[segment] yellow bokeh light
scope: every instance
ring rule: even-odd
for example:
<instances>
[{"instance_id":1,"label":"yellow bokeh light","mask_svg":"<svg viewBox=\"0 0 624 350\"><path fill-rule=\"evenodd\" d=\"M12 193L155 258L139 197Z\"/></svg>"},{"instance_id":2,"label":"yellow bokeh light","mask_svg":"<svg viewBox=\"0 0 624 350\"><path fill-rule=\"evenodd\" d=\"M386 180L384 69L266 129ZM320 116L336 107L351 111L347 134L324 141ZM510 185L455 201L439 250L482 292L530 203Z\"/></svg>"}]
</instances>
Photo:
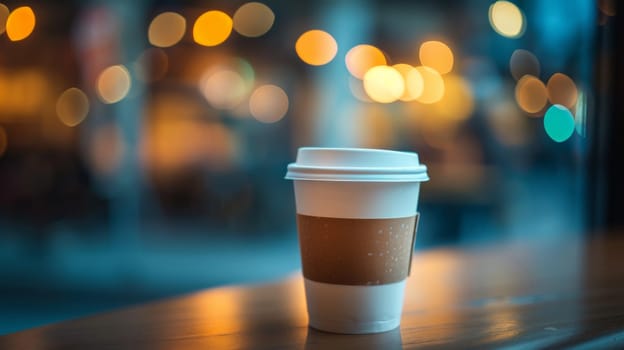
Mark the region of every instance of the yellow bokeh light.
<instances>
[{"instance_id":1,"label":"yellow bokeh light","mask_svg":"<svg viewBox=\"0 0 624 350\"><path fill-rule=\"evenodd\" d=\"M421 96L424 89L424 81L422 76L419 71L410 65L401 63L391 66L401 73L404 81L405 87L403 95L400 98L400 100L405 101L412 101L416 99Z\"/></svg>"},{"instance_id":2,"label":"yellow bokeh light","mask_svg":"<svg viewBox=\"0 0 624 350\"><path fill-rule=\"evenodd\" d=\"M230 36L233 26L233 22L229 15L221 11L212 10L204 13L195 21L193 29L193 37L195 42L204 46L215 46L221 44Z\"/></svg>"},{"instance_id":3,"label":"yellow bokeh light","mask_svg":"<svg viewBox=\"0 0 624 350\"><path fill-rule=\"evenodd\" d=\"M282 119L287 112L289 107L289 102L287 94L279 87L274 85L264 85L257 88L252 94L249 101L249 108L250 112L255 119L264 123L273 123Z\"/></svg>"},{"instance_id":4,"label":"yellow bokeh light","mask_svg":"<svg viewBox=\"0 0 624 350\"><path fill-rule=\"evenodd\" d=\"M503 36L511 38L518 38L523 34L525 26L525 19L521 10L514 4L508 1L497 1L489 7L489 20L492 27L497 33Z\"/></svg>"},{"instance_id":5,"label":"yellow bokeh light","mask_svg":"<svg viewBox=\"0 0 624 350\"><path fill-rule=\"evenodd\" d=\"M378 66L386 65L387 63L385 56L381 50L371 45L362 44L354 47L348 51L345 57L345 61L347 68L352 75L358 79L362 79L367 71L373 67Z\"/></svg>"},{"instance_id":6,"label":"yellow bokeh light","mask_svg":"<svg viewBox=\"0 0 624 350\"><path fill-rule=\"evenodd\" d=\"M548 98L552 104L560 104L569 108L572 109L576 103L578 96L578 90L573 80L568 76L561 73L556 73L551 76L546 85Z\"/></svg>"},{"instance_id":7,"label":"yellow bokeh light","mask_svg":"<svg viewBox=\"0 0 624 350\"><path fill-rule=\"evenodd\" d=\"M109 104L115 103L123 99L129 92L131 85L130 75L127 69L122 65L116 65L107 68L101 72L97 80L97 92L99 97L102 102Z\"/></svg>"},{"instance_id":8,"label":"yellow bokeh light","mask_svg":"<svg viewBox=\"0 0 624 350\"><path fill-rule=\"evenodd\" d=\"M395 68L387 66L375 66L367 71L363 78L364 88L368 96L374 101L382 103L390 103L396 101L403 96L405 89L405 85L402 74Z\"/></svg>"},{"instance_id":9,"label":"yellow bokeh light","mask_svg":"<svg viewBox=\"0 0 624 350\"><path fill-rule=\"evenodd\" d=\"M521 109L530 114L535 114L541 111L547 103L547 90L544 84L534 76L526 75L518 81L515 90L515 95L516 101Z\"/></svg>"},{"instance_id":10,"label":"yellow bokeh light","mask_svg":"<svg viewBox=\"0 0 624 350\"><path fill-rule=\"evenodd\" d=\"M257 2L250 2L243 5L234 13L233 20L233 29L243 36L252 37L258 37L269 31L274 22L275 16L272 10L267 5Z\"/></svg>"},{"instance_id":11,"label":"yellow bokeh light","mask_svg":"<svg viewBox=\"0 0 624 350\"><path fill-rule=\"evenodd\" d=\"M457 121L464 120L471 116L474 110L474 97L470 83L462 77L455 75L448 75L444 77L444 95L439 101L432 105L437 116L449 121Z\"/></svg>"},{"instance_id":12,"label":"yellow bokeh light","mask_svg":"<svg viewBox=\"0 0 624 350\"><path fill-rule=\"evenodd\" d=\"M8 138L5 130L1 125L0 128L0 158L5 153L8 146Z\"/></svg>"},{"instance_id":13,"label":"yellow bokeh light","mask_svg":"<svg viewBox=\"0 0 624 350\"><path fill-rule=\"evenodd\" d=\"M8 7L1 3L0 4L0 34L4 33L6 28L6 22L10 13Z\"/></svg>"},{"instance_id":14,"label":"yellow bokeh light","mask_svg":"<svg viewBox=\"0 0 624 350\"><path fill-rule=\"evenodd\" d=\"M445 91L444 81L442 77L439 72L432 68L425 66L416 67L422 78L424 87L422 93L416 100L419 102L426 104L431 104L439 101L443 98Z\"/></svg>"},{"instance_id":15,"label":"yellow bokeh light","mask_svg":"<svg viewBox=\"0 0 624 350\"><path fill-rule=\"evenodd\" d=\"M320 30L310 30L301 35L296 42L295 49L301 60L308 64L316 66L327 64L334 58L337 52L338 48L336 40L327 32Z\"/></svg>"},{"instance_id":16,"label":"yellow bokeh light","mask_svg":"<svg viewBox=\"0 0 624 350\"><path fill-rule=\"evenodd\" d=\"M225 69L212 72L208 72L200 81L200 90L208 102L214 107L220 109L232 109L241 103L247 93L247 86L245 81L242 76L233 70Z\"/></svg>"},{"instance_id":17,"label":"yellow bokeh light","mask_svg":"<svg viewBox=\"0 0 624 350\"><path fill-rule=\"evenodd\" d=\"M515 80L519 80L522 76L526 75L539 76L540 72L540 64L537 58L534 54L529 51L521 49L517 49L512 53L509 64L511 73Z\"/></svg>"},{"instance_id":18,"label":"yellow bokeh light","mask_svg":"<svg viewBox=\"0 0 624 350\"><path fill-rule=\"evenodd\" d=\"M69 88L62 93L57 101L56 108L57 115L63 124L73 127L81 123L86 117L89 111L89 102L86 94L77 88Z\"/></svg>"},{"instance_id":19,"label":"yellow bokeh light","mask_svg":"<svg viewBox=\"0 0 624 350\"><path fill-rule=\"evenodd\" d=\"M174 45L182 39L186 30L186 19L181 15L174 12L165 12L156 16L151 22L148 29L148 39L151 44L158 47L169 47Z\"/></svg>"},{"instance_id":20,"label":"yellow bokeh light","mask_svg":"<svg viewBox=\"0 0 624 350\"><path fill-rule=\"evenodd\" d=\"M28 37L34 30L36 22L35 14L31 8L27 6L23 6L12 11L9 15L6 22L6 31L7 35L11 41L19 41Z\"/></svg>"},{"instance_id":21,"label":"yellow bokeh light","mask_svg":"<svg viewBox=\"0 0 624 350\"><path fill-rule=\"evenodd\" d=\"M454 59L452 51L445 43L438 41L428 41L421 44L419 51L419 58L422 65L430 67L436 70L441 74L445 74L451 71L454 63Z\"/></svg>"}]
</instances>

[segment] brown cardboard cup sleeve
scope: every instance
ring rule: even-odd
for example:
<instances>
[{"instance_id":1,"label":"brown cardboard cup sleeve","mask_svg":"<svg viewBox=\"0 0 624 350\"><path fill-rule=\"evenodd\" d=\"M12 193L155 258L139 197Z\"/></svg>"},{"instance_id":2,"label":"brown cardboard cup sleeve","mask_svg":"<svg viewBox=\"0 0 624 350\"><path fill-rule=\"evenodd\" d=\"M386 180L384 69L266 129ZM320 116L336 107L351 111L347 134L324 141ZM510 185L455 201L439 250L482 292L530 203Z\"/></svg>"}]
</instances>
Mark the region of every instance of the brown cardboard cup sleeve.
<instances>
[{"instance_id":1,"label":"brown cardboard cup sleeve","mask_svg":"<svg viewBox=\"0 0 624 350\"><path fill-rule=\"evenodd\" d=\"M297 221L304 278L318 282L347 285L375 285L393 283L404 280L409 274L419 214L413 216L398 218L372 219L331 218L297 214Z\"/></svg>"}]
</instances>

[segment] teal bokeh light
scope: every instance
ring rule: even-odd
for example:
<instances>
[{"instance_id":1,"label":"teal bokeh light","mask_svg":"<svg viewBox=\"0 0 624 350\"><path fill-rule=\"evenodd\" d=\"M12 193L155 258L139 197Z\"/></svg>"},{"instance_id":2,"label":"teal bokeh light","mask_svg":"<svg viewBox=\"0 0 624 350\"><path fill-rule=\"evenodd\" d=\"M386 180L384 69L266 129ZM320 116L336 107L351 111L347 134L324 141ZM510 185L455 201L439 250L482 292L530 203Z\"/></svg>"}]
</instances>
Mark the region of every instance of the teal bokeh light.
<instances>
[{"instance_id":1,"label":"teal bokeh light","mask_svg":"<svg viewBox=\"0 0 624 350\"><path fill-rule=\"evenodd\" d=\"M570 111L565 107L561 105L555 104L550 107L547 111L544 118L544 127L546 132L550 138L557 142L564 142L573 134L575 127L574 117Z\"/></svg>"}]
</instances>

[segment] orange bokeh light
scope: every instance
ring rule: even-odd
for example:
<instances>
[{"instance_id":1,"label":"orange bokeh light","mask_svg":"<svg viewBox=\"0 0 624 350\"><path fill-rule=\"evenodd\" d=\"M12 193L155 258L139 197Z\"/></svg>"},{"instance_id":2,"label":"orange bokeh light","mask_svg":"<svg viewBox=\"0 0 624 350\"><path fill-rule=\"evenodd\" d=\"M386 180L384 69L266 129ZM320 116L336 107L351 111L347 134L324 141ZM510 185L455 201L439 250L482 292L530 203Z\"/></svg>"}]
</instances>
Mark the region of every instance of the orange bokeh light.
<instances>
[{"instance_id":1,"label":"orange bokeh light","mask_svg":"<svg viewBox=\"0 0 624 350\"><path fill-rule=\"evenodd\" d=\"M195 22L193 28L193 37L195 42L204 46L215 46L221 44L230 36L233 26L233 21L231 17L222 11L213 10L203 13Z\"/></svg>"},{"instance_id":2,"label":"orange bokeh light","mask_svg":"<svg viewBox=\"0 0 624 350\"><path fill-rule=\"evenodd\" d=\"M556 73L551 76L546 85L548 98L552 104L560 104L569 108L573 108L576 103L578 96L578 90L573 80L567 75L560 73Z\"/></svg>"},{"instance_id":3,"label":"orange bokeh light","mask_svg":"<svg viewBox=\"0 0 624 350\"><path fill-rule=\"evenodd\" d=\"M421 44L419 51L419 58L422 65L430 67L442 74L446 74L452 70L454 62L453 54L449 46L442 42L438 41L428 41Z\"/></svg>"},{"instance_id":4,"label":"orange bokeh light","mask_svg":"<svg viewBox=\"0 0 624 350\"><path fill-rule=\"evenodd\" d=\"M515 93L515 98L520 108L526 112L531 114L535 114L541 111L547 103L547 93L546 86L540 80L533 76L526 75L517 82Z\"/></svg>"},{"instance_id":5,"label":"orange bokeh light","mask_svg":"<svg viewBox=\"0 0 624 350\"><path fill-rule=\"evenodd\" d=\"M345 57L345 61L347 68L352 75L358 79L362 79L367 71L373 67L376 66L386 65L387 63L385 56L381 50L374 46L363 44L362 45L358 45L349 50Z\"/></svg>"},{"instance_id":6,"label":"orange bokeh light","mask_svg":"<svg viewBox=\"0 0 624 350\"><path fill-rule=\"evenodd\" d=\"M27 38L34 30L36 22L35 14L31 8L27 6L23 6L12 11L9 15L6 22L6 31L7 35L11 41L19 41Z\"/></svg>"},{"instance_id":7,"label":"orange bokeh light","mask_svg":"<svg viewBox=\"0 0 624 350\"><path fill-rule=\"evenodd\" d=\"M337 52L338 48L336 40L327 32L320 30L310 30L301 35L296 42L295 49L301 60L308 64L316 66L327 64L334 58Z\"/></svg>"}]
</instances>

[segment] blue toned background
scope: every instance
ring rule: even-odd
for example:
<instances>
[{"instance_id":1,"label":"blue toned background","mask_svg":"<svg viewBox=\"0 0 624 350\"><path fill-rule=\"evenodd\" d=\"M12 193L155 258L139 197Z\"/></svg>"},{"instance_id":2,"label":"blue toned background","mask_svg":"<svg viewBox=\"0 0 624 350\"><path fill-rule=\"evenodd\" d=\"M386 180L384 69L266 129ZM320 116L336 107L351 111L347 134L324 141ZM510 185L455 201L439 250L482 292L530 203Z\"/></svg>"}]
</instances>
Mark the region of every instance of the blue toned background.
<instances>
[{"instance_id":1,"label":"blue toned background","mask_svg":"<svg viewBox=\"0 0 624 350\"><path fill-rule=\"evenodd\" d=\"M585 126L590 125L597 92L592 90L595 36L613 15L609 2L577 1L338 1L302 2L270 1L248 4L243 1L120 1L4 2L0 12L0 126L0 334L218 285L276 281L298 272L299 260L291 184L282 178L300 146L374 147L418 152L432 179L422 187L421 222L416 249L459 244L485 244L505 240L546 240L558 235L579 235L585 230L588 215L585 196L588 143ZM374 75L373 66L386 66Z\"/></svg>"}]
</instances>

